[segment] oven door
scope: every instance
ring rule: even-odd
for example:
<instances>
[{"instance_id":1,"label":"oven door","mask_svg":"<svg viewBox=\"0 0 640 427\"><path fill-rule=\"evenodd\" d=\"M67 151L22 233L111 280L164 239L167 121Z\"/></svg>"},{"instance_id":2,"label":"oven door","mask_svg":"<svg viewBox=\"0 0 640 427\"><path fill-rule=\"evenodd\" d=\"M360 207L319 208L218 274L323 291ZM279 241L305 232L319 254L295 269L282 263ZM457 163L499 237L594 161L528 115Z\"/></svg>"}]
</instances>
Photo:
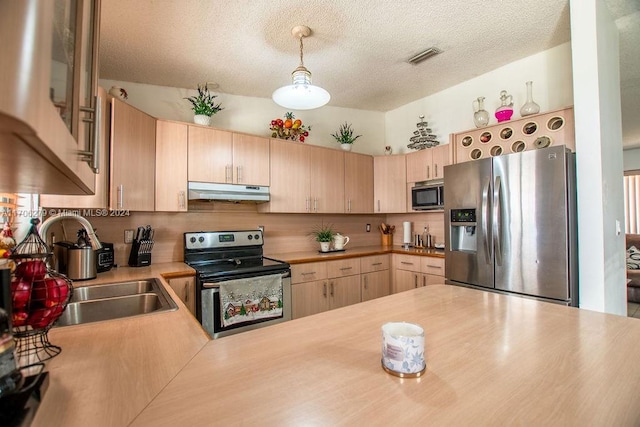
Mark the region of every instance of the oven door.
<instances>
[{"instance_id":1,"label":"oven door","mask_svg":"<svg viewBox=\"0 0 640 427\"><path fill-rule=\"evenodd\" d=\"M203 280L200 287L201 321L203 327L213 339L268 326L290 320L292 315L291 298L291 278L290 269L281 273L282 279L282 317L261 319L222 327L222 312L220 302L220 297L219 282ZM236 279L240 277L229 277L227 280ZM274 274L272 271L263 275L269 275ZM253 278L261 276L254 274Z\"/></svg>"}]
</instances>

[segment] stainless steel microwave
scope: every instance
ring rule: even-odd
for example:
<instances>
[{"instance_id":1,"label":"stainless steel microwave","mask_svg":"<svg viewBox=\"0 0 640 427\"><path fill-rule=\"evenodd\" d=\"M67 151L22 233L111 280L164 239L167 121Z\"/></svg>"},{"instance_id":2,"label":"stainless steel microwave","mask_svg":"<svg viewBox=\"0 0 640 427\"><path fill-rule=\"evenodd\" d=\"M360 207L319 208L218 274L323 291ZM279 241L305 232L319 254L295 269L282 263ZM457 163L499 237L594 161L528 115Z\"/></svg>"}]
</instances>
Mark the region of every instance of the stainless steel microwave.
<instances>
[{"instance_id":1,"label":"stainless steel microwave","mask_svg":"<svg viewBox=\"0 0 640 427\"><path fill-rule=\"evenodd\" d=\"M444 209L444 186L443 181L425 181L427 182L418 183L412 188L411 192L412 196L412 210L431 210Z\"/></svg>"}]
</instances>

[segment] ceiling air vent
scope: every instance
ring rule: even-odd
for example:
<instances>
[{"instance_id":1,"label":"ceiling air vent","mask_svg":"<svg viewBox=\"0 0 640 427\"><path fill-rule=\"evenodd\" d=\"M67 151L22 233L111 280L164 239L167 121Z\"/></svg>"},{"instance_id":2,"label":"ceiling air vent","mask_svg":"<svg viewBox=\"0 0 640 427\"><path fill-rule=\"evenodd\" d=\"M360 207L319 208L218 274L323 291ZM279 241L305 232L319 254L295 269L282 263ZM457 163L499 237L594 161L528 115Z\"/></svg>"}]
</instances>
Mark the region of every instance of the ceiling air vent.
<instances>
[{"instance_id":1,"label":"ceiling air vent","mask_svg":"<svg viewBox=\"0 0 640 427\"><path fill-rule=\"evenodd\" d=\"M443 51L435 47L431 47L415 55L406 61L411 64L416 65L442 52Z\"/></svg>"}]
</instances>

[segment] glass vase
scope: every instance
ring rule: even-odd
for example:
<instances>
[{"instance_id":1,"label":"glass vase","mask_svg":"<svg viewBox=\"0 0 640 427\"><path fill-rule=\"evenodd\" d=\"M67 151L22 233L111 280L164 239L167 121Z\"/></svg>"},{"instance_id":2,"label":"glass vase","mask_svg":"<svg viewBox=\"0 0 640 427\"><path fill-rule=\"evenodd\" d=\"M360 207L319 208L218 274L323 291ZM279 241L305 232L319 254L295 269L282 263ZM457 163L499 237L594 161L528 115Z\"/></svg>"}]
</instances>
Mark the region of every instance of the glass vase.
<instances>
[{"instance_id":1,"label":"glass vase","mask_svg":"<svg viewBox=\"0 0 640 427\"><path fill-rule=\"evenodd\" d=\"M522 117L523 117L539 113L540 109L539 105L533 101L532 94L532 81L526 81L527 91L527 100L525 104L521 108L520 113Z\"/></svg>"},{"instance_id":2,"label":"glass vase","mask_svg":"<svg viewBox=\"0 0 640 427\"><path fill-rule=\"evenodd\" d=\"M489 122L489 113L484 108L484 104L483 104L485 97L479 97L475 100L472 103L474 110L474 123L477 128L481 128L487 126ZM479 104L476 109L476 101Z\"/></svg>"}]
</instances>

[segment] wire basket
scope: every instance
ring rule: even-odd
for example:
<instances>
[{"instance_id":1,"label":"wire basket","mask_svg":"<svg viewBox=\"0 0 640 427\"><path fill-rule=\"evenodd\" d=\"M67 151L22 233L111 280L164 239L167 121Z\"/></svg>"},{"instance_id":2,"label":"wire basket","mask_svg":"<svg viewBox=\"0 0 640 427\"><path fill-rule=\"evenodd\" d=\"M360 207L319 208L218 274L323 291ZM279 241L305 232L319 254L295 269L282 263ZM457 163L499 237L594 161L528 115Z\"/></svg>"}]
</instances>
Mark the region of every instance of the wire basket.
<instances>
[{"instance_id":1,"label":"wire basket","mask_svg":"<svg viewBox=\"0 0 640 427\"><path fill-rule=\"evenodd\" d=\"M48 331L63 312L72 296L73 290L72 282L65 276L49 268L47 264L52 254L45 242L40 237L37 230L39 219L34 218L29 232L23 241L16 246L11 256L16 262L16 267L12 273L11 286L12 312L13 334L16 340L16 355L20 366L48 360L61 352L61 348L50 343L48 337Z\"/></svg>"}]
</instances>

